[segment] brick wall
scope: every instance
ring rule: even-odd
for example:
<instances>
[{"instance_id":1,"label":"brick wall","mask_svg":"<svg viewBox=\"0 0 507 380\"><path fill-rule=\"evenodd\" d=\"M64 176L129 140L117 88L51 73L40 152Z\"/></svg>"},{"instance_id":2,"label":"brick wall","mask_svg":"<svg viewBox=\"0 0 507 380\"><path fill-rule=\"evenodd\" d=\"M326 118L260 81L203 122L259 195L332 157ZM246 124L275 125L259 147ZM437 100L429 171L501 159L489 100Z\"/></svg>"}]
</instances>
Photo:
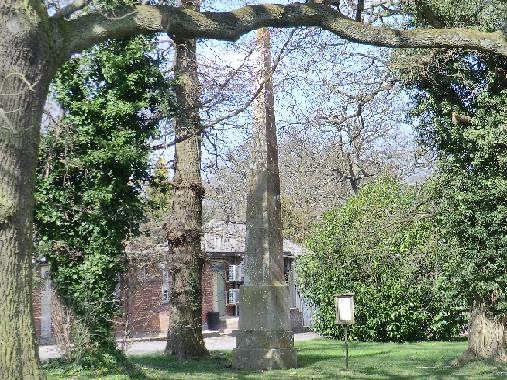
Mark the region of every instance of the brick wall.
<instances>
[{"instance_id":1,"label":"brick wall","mask_svg":"<svg viewBox=\"0 0 507 380\"><path fill-rule=\"evenodd\" d=\"M117 335L122 336L126 335L134 337L149 335L166 335L169 319L169 303L162 300L162 284L163 280L162 270L157 264L147 268L136 266L130 270L120 289L120 296L124 302L122 307L121 314L115 319L114 324ZM202 306L202 316L203 324L207 324L207 313L213 310L213 273L211 263L207 262L204 269L202 280L203 299ZM33 303L36 331L37 337L41 338L41 293L42 289L40 277L40 269L37 265L34 270L34 284L40 284L33 289Z\"/></svg>"},{"instance_id":2,"label":"brick wall","mask_svg":"<svg viewBox=\"0 0 507 380\"><path fill-rule=\"evenodd\" d=\"M211 264L209 261L207 261L204 268L202 279L202 320L204 324L207 324L207 313L213 311L213 274Z\"/></svg>"},{"instance_id":3,"label":"brick wall","mask_svg":"<svg viewBox=\"0 0 507 380\"><path fill-rule=\"evenodd\" d=\"M41 343L50 343L53 341L52 336L51 313L52 313L52 294L51 283L49 277L49 265L45 264L38 264L33 267L32 303L34 320L36 331L36 335Z\"/></svg>"},{"instance_id":4,"label":"brick wall","mask_svg":"<svg viewBox=\"0 0 507 380\"><path fill-rule=\"evenodd\" d=\"M162 289L160 277L144 282L132 290L124 298L124 303L122 307L123 315L115 321L117 334L122 335L126 333L133 337L145 335L157 335L165 333L167 325L161 327L161 315L168 315L168 304L162 302Z\"/></svg>"},{"instance_id":5,"label":"brick wall","mask_svg":"<svg viewBox=\"0 0 507 380\"><path fill-rule=\"evenodd\" d=\"M133 265L121 282L120 296L122 301L122 315L115 320L115 327L118 335L134 337L146 335L163 335L167 330L167 323L169 311L167 300L163 300L163 269L157 264L146 265L137 263L137 265Z\"/></svg>"}]
</instances>

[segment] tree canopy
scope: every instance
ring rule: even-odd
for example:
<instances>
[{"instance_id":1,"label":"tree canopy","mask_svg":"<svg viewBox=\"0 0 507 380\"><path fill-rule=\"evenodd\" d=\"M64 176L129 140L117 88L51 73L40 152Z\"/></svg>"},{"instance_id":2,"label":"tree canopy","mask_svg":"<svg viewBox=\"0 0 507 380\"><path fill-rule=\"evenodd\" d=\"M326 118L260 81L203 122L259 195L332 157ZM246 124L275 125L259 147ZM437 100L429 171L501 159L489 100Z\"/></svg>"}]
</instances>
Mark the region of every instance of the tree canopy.
<instances>
[{"instance_id":1,"label":"tree canopy","mask_svg":"<svg viewBox=\"0 0 507 380\"><path fill-rule=\"evenodd\" d=\"M433 182L436 202L438 227L441 231L447 255L445 259L445 277L451 291L465 299L471 311L469 327L467 356L474 358L506 359L504 336L507 307L506 281L507 265L505 233L505 225L507 216L505 203L506 191L505 138L507 87L506 75L507 61L498 55L461 49L445 50L436 49L426 57L423 65L417 64L420 51L410 51L396 55L395 64L402 62L400 72L406 83L413 86L416 105L412 113L419 118L418 130L421 142L434 152L438 161L438 169ZM442 2L439 15L432 18L429 24L450 27L464 23L482 30L498 22L498 18L490 12L484 12L488 7L480 2L471 2L455 16L446 2ZM422 17L417 23L422 24L429 23Z\"/></svg>"}]
</instances>

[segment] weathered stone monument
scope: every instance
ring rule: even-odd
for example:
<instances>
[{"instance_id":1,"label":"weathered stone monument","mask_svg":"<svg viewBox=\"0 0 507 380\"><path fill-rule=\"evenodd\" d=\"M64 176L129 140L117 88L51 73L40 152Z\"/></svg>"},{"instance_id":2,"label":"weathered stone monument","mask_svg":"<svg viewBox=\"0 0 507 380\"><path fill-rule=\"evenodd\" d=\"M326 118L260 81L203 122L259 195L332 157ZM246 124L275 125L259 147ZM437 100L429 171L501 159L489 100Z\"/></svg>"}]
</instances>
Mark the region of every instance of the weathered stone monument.
<instances>
[{"instance_id":1,"label":"weathered stone monument","mask_svg":"<svg viewBox=\"0 0 507 380\"><path fill-rule=\"evenodd\" d=\"M260 89L254 103L254 116L252 132L253 146L247 203L246 230L245 279L240 289L240 309L239 330L236 337L236 348L233 353L233 366L237 368L263 369L286 368L296 367L296 355L294 350L293 335L290 326L288 298L288 287L285 282L283 271L283 257L279 174L278 169L278 154L274 110L274 97L271 77L272 73L269 29L260 29L257 33L257 54L258 60L255 89Z\"/></svg>"}]
</instances>

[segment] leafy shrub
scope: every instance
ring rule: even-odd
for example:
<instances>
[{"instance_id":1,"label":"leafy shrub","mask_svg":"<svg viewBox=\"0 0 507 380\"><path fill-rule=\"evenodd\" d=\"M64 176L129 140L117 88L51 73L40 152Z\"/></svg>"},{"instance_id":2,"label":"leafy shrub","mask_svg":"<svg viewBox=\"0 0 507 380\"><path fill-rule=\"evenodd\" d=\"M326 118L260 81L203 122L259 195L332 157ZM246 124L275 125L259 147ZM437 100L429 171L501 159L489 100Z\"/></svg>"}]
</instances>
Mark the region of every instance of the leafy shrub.
<instances>
[{"instance_id":1,"label":"leafy shrub","mask_svg":"<svg viewBox=\"0 0 507 380\"><path fill-rule=\"evenodd\" d=\"M408 341L434 339L446 339L456 335L465 322L463 305L447 291L441 277L440 247L430 212L430 203L422 201L422 194L414 188L399 183L391 177L386 176L367 186L343 206L325 213L315 227L306 243L312 253L299 258L296 267L299 285L304 295L316 305L315 328L322 335L340 337L342 329L335 324L334 294L344 292L355 292L355 324L350 328L351 338L370 341Z\"/></svg>"}]
</instances>

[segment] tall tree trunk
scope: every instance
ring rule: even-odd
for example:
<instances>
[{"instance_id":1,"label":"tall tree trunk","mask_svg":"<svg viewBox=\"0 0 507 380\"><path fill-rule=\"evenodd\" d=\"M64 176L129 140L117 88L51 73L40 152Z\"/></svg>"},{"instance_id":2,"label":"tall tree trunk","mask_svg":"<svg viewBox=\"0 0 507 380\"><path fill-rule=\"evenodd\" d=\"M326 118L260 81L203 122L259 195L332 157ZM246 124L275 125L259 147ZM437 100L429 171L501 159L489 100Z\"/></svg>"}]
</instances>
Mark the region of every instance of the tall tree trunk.
<instances>
[{"instance_id":1,"label":"tall tree trunk","mask_svg":"<svg viewBox=\"0 0 507 380\"><path fill-rule=\"evenodd\" d=\"M202 334L202 293L201 282L204 263L204 256L201 246L202 222L202 199L204 195L200 171L202 134L199 116L200 85L197 74L196 49L196 40L175 37L174 41L176 45L176 61L175 65L176 95L179 112L175 121L175 136L178 141L175 148L175 164L174 189L172 212L167 225L167 233L169 248L169 266L172 277L172 288L170 298L170 319L168 331L166 352L180 357L201 356L207 354ZM184 0L181 6L199 10L199 1Z\"/></svg>"},{"instance_id":2,"label":"tall tree trunk","mask_svg":"<svg viewBox=\"0 0 507 380\"><path fill-rule=\"evenodd\" d=\"M47 60L50 52L42 25L47 21L42 13L32 7L32 2L13 2L10 6L4 2L0 7L0 206L0 306L0 378L4 380L40 379L44 377L39 362L32 316L31 290L32 268L32 223L34 176L36 164L39 135L39 129L43 106L47 93L52 64Z\"/></svg>"},{"instance_id":3,"label":"tall tree trunk","mask_svg":"<svg viewBox=\"0 0 507 380\"><path fill-rule=\"evenodd\" d=\"M486 308L482 302L475 300L470 318L468 333L468 348L461 358L462 362L472 359L481 359L501 361L507 361L507 356L505 348L507 335L506 330L507 316L500 320L495 320L486 312Z\"/></svg>"}]
</instances>

